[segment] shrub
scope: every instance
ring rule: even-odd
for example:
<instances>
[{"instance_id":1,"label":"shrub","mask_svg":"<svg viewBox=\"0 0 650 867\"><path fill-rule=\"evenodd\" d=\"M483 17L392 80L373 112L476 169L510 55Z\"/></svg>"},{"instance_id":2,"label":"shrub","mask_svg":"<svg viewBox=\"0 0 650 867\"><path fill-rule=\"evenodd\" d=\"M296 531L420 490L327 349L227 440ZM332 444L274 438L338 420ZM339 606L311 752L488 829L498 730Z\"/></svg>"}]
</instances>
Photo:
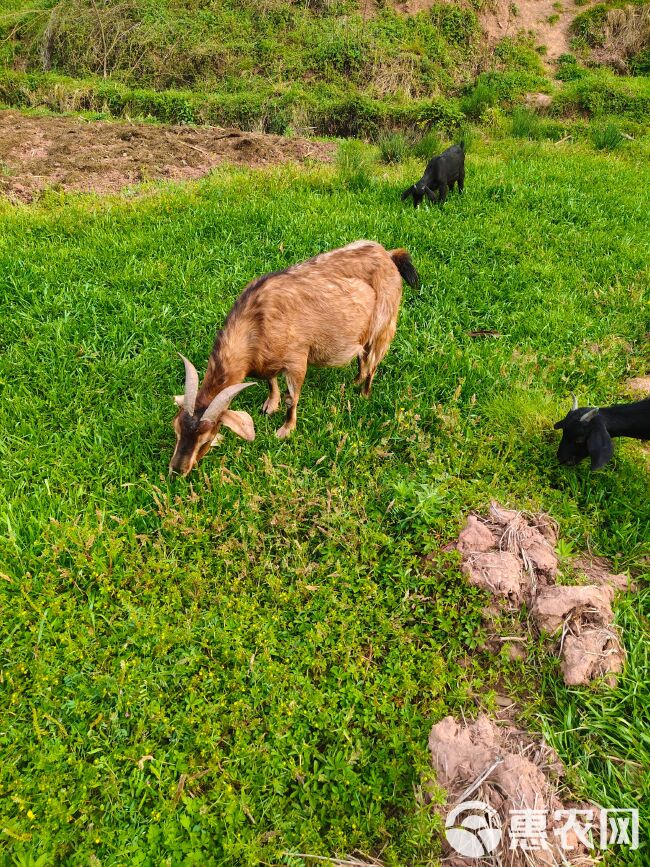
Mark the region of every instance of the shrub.
<instances>
[{"instance_id":1,"label":"shrub","mask_svg":"<svg viewBox=\"0 0 650 867\"><path fill-rule=\"evenodd\" d=\"M337 173L341 184L348 189L355 191L367 188L370 184L372 179L371 170L372 162L365 146L360 142L352 139L342 142L339 146L336 157Z\"/></svg>"},{"instance_id":2,"label":"shrub","mask_svg":"<svg viewBox=\"0 0 650 867\"><path fill-rule=\"evenodd\" d=\"M553 98L553 113L566 115L578 113L589 116L614 115L632 120L645 121L650 113L650 82L643 78L623 78L603 69L586 73L577 80L566 83L562 91Z\"/></svg>"},{"instance_id":3,"label":"shrub","mask_svg":"<svg viewBox=\"0 0 650 867\"><path fill-rule=\"evenodd\" d=\"M416 140L412 147L412 154L420 159L424 161L428 161L434 156L440 153L442 146L440 137L435 130L429 130L417 140Z\"/></svg>"},{"instance_id":4,"label":"shrub","mask_svg":"<svg viewBox=\"0 0 650 867\"><path fill-rule=\"evenodd\" d=\"M486 82L479 80L472 90L464 97L461 103L462 110L466 116L478 120L481 118L487 108L494 105L498 102L498 95L495 89L491 85Z\"/></svg>"},{"instance_id":5,"label":"shrub","mask_svg":"<svg viewBox=\"0 0 650 867\"><path fill-rule=\"evenodd\" d=\"M603 126L596 126L592 129L591 134L592 141L595 147L600 150L615 150L623 141L623 136L618 126L615 123L611 122Z\"/></svg>"},{"instance_id":6,"label":"shrub","mask_svg":"<svg viewBox=\"0 0 650 867\"><path fill-rule=\"evenodd\" d=\"M511 124L511 133L514 137L519 138L539 139L543 137L542 135L541 122L539 116L529 109L522 107L518 107L513 112Z\"/></svg>"},{"instance_id":7,"label":"shrub","mask_svg":"<svg viewBox=\"0 0 650 867\"><path fill-rule=\"evenodd\" d=\"M404 161L408 155L409 147L404 134L399 132L392 133L382 133L379 138L378 142L381 161L388 164L393 163L400 163Z\"/></svg>"},{"instance_id":8,"label":"shrub","mask_svg":"<svg viewBox=\"0 0 650 867\"><path fill-rule=\"evenodd\" d=\"M578 64L576 57L571 54L563 54L558 59L558 67L555 78L562 81L571 81L576 80L584 75L584 70Z\"/></svg>"},{"instance_id":9,"label":"shrub","mask_svg":"<svg viewBox=\"0 0 650 867\"><path fill-rule=\"evenodd\" d=\"M630 70L633 75L643 76L650 76L650 48L641 51L630 59Z\"/></svg>"}]
</instances>

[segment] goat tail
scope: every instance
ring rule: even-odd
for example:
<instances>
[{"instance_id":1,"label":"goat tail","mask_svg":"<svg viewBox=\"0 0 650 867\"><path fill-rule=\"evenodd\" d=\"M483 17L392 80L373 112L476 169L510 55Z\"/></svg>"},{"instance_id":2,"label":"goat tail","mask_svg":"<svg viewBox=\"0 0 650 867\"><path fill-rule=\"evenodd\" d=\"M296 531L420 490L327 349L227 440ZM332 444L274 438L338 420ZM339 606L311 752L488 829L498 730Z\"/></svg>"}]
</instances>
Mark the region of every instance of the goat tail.
<instances>
[{"instance_id":1,"label":"goat tail","mask_svg":"<svg viewBox=\"0 0 650 867\"><path fill-rule=\"evenodd\" d=\"M419 276L417 270L413 264L409 252L402 248L394 250L388 252L403 279L413 288L417 288L419 284Z\"/></svg>"},{"instance_id":2,"label":"goat tail","mask_svg":"<svg viewBox=\"0 0 650 867\"><path fill-rule=\"evenodd\" d=\"M416 188L414 184L404 191L401 195L401 200L404 201L410 196L413 196Z\"/></svg>"}]
</instances>

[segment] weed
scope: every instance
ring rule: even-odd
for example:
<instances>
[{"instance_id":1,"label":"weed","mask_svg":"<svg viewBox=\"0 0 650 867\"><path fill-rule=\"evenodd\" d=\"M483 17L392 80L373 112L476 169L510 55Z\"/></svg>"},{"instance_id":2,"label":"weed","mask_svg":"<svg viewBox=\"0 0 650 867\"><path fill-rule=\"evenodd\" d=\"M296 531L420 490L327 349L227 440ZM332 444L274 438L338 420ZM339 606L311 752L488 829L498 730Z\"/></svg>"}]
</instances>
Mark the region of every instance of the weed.
<instances>
[{"instance_id":1,"label":"weed","mask_svg":"<svg viewBox=\"0 0 650 867\"><path fill-rule=\"evenodd\" d=\"M513 111L511 125L511 130L513 137L520 138L538 139L542 137L542 121L536 113L529 109L522 107L518 107Z\"/></svg>"},{"instance_id":2,"label":"weed","mask_svg":"<svg viewBox=\"0 0 650 867\"><path fill-rule=\"evenodd\" d=\"M338 149L336 160L338 177L341 183L345 188L355 191L368 188L372 181L372 162L367 150L362 143L354 140L341 142Z\"/></svg>"},{"instance_id":3,"label":"weed","mask_svg":"<svg viewBox=\"0 0 650 867\"><path fill-rule=\"evenodd\" d=\"M623 136L618 126L614 123L609 123L603 126L599 125L594 126L591 133L594 146L599 150L613 150L620 146L623 141Z\"/></svg>"},{"instance_id":4,"label":"weed","mask_svg":"<svg viewBox=\"0 0 650 867\"><path fill-rule=\"evenodd\" d=\"M404 161L409 154L409 145L403 133L388 133L380 136L378 142L380 157L381 161L388 164L393 163L400 163Z\"/></svg>"},{"instance_id":5,"label":"weed","mask_svg":"<svg viewBox=\"0 0 650 867\"><path fill-rule=\"evenodd\" d=\"M442 142L438 133L434 130L430 130L416 140L412 147L412 151L413 155L422 160L427 162L433 157L440 153L442 149Z\"/></svg>"}]
</instances>

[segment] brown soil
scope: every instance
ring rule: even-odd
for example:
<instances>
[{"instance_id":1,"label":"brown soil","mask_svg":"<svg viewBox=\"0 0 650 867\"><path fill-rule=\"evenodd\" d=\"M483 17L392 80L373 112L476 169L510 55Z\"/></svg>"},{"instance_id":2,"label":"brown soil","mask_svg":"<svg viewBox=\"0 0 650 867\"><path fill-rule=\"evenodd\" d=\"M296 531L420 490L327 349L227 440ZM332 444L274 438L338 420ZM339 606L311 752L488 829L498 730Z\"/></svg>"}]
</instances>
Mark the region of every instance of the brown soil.
<instances>
[{"instance_id":1,"label":"brown soil","mask_svg":"<svg viewBox=\"0 0 650 867\"><path fill-rule=\"evenodd\" d=\"M515 36L521 31L533 31L537 44L546 46L546 58L552 60L569 51L569 27L574 17L587 7L576 8L574 0L562 0L562 9L553 8L556 0L504 0L497 0L480 13L481 23L490 43L494 44L506 36Z\"/></svg>"},{"instance_id":2,"label":"brown soil","mask_svg":"<svg viewBox=\"0 0 650 867\"><path fill-rule=\"evenodd\" d=\"M565 821L561 812L576 807L560 800L557 790L564 769L556 754L543 741L511 725L496 724L485 716L480 716L474 723L460 722L449 716L433 726L429 738L429 748L438 783L447 790L449 806L474 799L494 809L503 831L500 843L490 856L479 860L481 864L502 864L508 867L537 867L560 864L584 867L595 864L588 851L570 830L564 841L560 830ZM508 831L513 811L542 811L542 825L539 831L539 849L525 851L518 846L513 846ZM476 860L456 855L445 841L443 862L450 867L462 867ZM483 826L464 819L461 812L455 822L471 829ZM490 852L489 830L482 830L477 833Z\"/></svg>"},{"instance_id":3,"label":"brown soil","mask_svg":"<svg viewBox=\"0 0 650 867\"><path fill-rule=\"evenodd\" d=\"M37 193L49 187L86 192L115 193L130 185L152 180L189 180L201 178L221 163L257 167L286 162L330 161L334 152L334 144L222 128L170 126L116 122L89 122L78 118L26 116L14 111L0 111L0 191L15 200L31 201Z\"/></svg>"},{"instance_id":4,"label":"brown soil","mask_svg":"<svg viewBox=\"0 0 650 867\"><path fill-rule=\"evenodd\" d=\"M636 396L641 397L645 397L650 395L650 376L646 376L644 377L637 377L630 380L627 384L628 391L629 391Z\"/></svg>"},{"instance_id":5,"label":"brown soil","mask_svg":"<svg viewBox=\"0 0 650 867\"><path fill-rule=\"evenodd\" d=\"M625 652L613 622L612 602L615 591L631 588L627 576L612 574L609 563L604 559L586 555L573 561L572 569L591 583L584 585L557 585L558 561L554 548L557 538L557 527L549 517L504 509L493 502L487 517L470 515L455 545L462 554L462 570L470 583L489 591L496 600L485 612L487 622L497 623L501 613L500 604L514 611L527 604L538 631L559 637L559 652L562 658L561 670L567 685L580 685L602 676L612 686L624 665ZM495 636L488 648L497 651L506 639ZM511 656L522 657L522 648L507 648Z\"/></svg>"}]
</instances>

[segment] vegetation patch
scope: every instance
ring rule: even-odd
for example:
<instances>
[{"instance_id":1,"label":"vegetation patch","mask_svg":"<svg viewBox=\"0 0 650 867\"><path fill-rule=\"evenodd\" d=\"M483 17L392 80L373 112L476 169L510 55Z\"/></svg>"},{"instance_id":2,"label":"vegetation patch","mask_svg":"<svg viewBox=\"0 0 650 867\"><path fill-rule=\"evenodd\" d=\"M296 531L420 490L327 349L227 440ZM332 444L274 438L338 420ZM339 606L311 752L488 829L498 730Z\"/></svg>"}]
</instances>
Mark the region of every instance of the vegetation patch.
<instances>
[{"instance_id":1,"label":"vegetation patch","mask_svg":"<svg viewBox=\"0 0 650 867\"><path fill-rule=\"evenodd\" d=\"M0 462L2 670L2 846L13 863L129 863L246 864L287 863L287 850L329 856L358 851L379 856L386 865L429 864L439 856L439 818L419 788L431 769L426 740L433 723L493 709L500 682L509 682L524 719L542 730L564 760L573 796L618 807L649 803L647 647L644 631L650 611L647 553L650 500L641 443L621 441L615 460L599 473L557 465L554 424L572 391L595 405L616 400L629 377L647 373L648 164L623 147L614 157L581 144L557 145L506 138L489 144L475 137L468 159L466 191L440 208L405 208L398 197L420 165L368 166L363 184L352 190L333 166L216 170L210 179L188 188L164 187L105 201L50 190L33 206L0 205L0 376L2 382ZM260 412L260 389L247 389L238 405L255 415L257 438L252 444L226 437L186 480L168 481L167 464L173 447L172 398L183 382L178 350L203 365L217 329L243 286L254 277L364 236L409 249L423 280L419 292L405 291L397 334L367 402L352 389L353 370L310 370L296 436L280 443ZM488 596L462 578L458 555L441 549L458 535L462 514L485 509L493 497L535 512L543 507L560 524L559 555L592 548L636 575L641 589L616 607L628 659L615 689L566 688L553 655L533 643L530 664L486 649L482 612ZM642 851L616 863L645 864Z\"/></svg>"}]
</instances>

